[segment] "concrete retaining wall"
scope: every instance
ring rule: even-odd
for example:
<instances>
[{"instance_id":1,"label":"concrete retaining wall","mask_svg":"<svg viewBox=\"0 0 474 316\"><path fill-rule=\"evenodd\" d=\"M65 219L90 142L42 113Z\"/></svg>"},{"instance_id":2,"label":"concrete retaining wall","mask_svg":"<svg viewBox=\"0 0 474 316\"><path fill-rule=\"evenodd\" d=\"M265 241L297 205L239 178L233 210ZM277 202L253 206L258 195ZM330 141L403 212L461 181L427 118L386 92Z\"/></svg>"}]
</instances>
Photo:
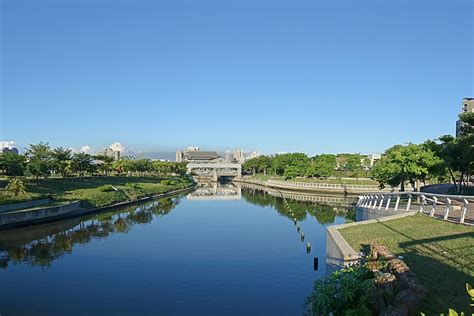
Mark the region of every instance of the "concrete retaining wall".
<instances>
[{"instance_id":1,"label":"concrete retaining wall","mask_svg":"<svg viewBox=\"0 0 474 316\"><path fill-rule=\"evenodd\" d=\"M186 188L180 189L172 191L142 198L135 200L122 202L102 207L90 209L79 209L80 201L74 202L72 203L76 205L74 209L64 208L64 204L62 210L50 210L45 213L37 212L39 213L34 213L34 212L45 209L38 209L27 211L31 213L27 216L22 217L21 215L17 215L18 217L14 221L15 216L9 215L12 217L4 217L8 213L0 214L0 229L7 229L42 223L49 222L82 216L86 216L105 211L118 208L125 207L155 199L161 198L189 191L196 188L196 183L195 183ZM9 222L7 223L2 222L2 218L7 218ZM59 206L55 206L47 209L51 209L61 207ZM17 214L22 211L12 212Z\"/></svg>"},{"instance_id":2,"label":"concrete retaining wall","mask_svg":"<svg viewBox=\"0 0 474 316\"><path fill-rule=\"evenodd\" d=\"M339 229L358 225L362 225L386 221L414 215L418 213L417 211L412 211L408 212L402 212L394 215L386 216L379 218L366 220L359 222L329 226L327 229L326 260L327 266L327 273L330 273L342 267L350 265L359 262L361 258L361 254L355 251L343 237L339 231Z\"/></svg>"},{"instance_id":3,"label":"concrete retaining wall","mask_svg":"<svg viewBox=\"0 0 474 316\"><path fill-rule=\"evenodd\" d=\"M46 199L42 199L23 202L5 205L0 205L0 213L18 210L24 209L31 208L47 204L51 202L51 199L47 198Z\"/></svg>"},{"instance_id":4,"label":"concrete retaining wall","mask_svg":"<svg viewBox=\"0 0 474 316\"><path fill-rule=\"evenodd\" d=\"M48 207L31 209L28 210L6 212L0 213L0 226L10 226L15 225L19 223L26 223L44 220L49 218L56 217L68 214L77 211L79 207L80 201L76 201L68 204L66 204Z\"/></svg>"}]
</instances>

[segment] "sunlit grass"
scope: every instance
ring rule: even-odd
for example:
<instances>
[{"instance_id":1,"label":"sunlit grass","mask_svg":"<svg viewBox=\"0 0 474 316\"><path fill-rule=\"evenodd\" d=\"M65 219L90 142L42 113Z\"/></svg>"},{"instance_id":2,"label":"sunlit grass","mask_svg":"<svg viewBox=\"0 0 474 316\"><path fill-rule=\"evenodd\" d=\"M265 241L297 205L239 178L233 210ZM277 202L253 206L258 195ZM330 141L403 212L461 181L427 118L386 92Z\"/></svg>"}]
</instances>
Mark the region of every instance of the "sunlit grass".
<instances>
[{"instance_id":1,"label":"sunlit grass","mask_svg":"<svg viewBox=\"0 0 474 316\"><path fill-rule=\"evenodd\" d=\"M15 197L9 194L4 191L0 191L0 204L6 204L19 202L46 197L50 194L57 200L61 201L82 200L81 206L85 208L99 207L151 195L159 194L177 189L184 188L191 183L187 178L177 177L170 178L158 177L97 177L93 178L51 179L41 180L37 183L33 181L26 184L26 194ZM113 185L117 190L104 191L99 188L106 185ZM4 187L6 183L2 183L0 186ZM173 181L167 184L166 180Z\"/></svg>"},{"instance_id":2,"label":"sunlit grass","mask_svg":"<svg viewBox=\"0 0 474 316\"><path fill-rule=\"evenodd\" d=\"M419 214L414 216L388 221L349 227L339 230L344 237L355 250L367 251L367 246L373 241L386 246L397 255L402 255L405 261L416 274L421 283L428 289L428 293L420 305L420 310L428 315L438 315L446 312L450 308L470 314L469 300L465 288L466 283L474 284L474 227L464 226L431 218Z\"/></svg>"}]
</instances>

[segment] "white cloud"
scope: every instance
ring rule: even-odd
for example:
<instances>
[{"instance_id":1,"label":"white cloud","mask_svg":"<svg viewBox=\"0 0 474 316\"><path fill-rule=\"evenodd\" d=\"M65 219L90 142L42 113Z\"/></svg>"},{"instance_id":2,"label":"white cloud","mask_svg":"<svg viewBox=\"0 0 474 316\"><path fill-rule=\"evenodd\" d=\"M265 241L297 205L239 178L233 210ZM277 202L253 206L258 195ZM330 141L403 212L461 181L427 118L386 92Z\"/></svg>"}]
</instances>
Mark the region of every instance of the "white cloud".
<instances>
[{"instance_id":1,"label":"white cloud","mask_svg":"<svg viewBox=\"0 0 474 316\"><path fill-rule=\"evenodd\" d=\"M94 152L94 151L89 145L85 145L78 149L73 147L68 148L74 153L82 153L93 154Z\"/></svg>"},{"instance_id":2,"label":"white cloud","mask_svg":"<svg viewBox=\"0 0 474 316\"><path fill-rule=\"evenodd\" d=\"M113 143L113 144L109 146L109 148L115 151L123 152L127 151L127 148L120 143L118 142L117 142Z\"/></svg>"},{"instance_id":3,"label":"white cloud","mask_svg":"<svg viewBox=\"0 0 474 316\"><path fill-rule=\"evenodd\" d=\"M93 154L94 152L94 151L90 146L86 145L82 146L79 150L79 152L89 154Z\"/></svg>"},{"instance_id":4,"label":"white cloud","mask_svg":"<svg viewBox=\"0 0 474 316\"><path fill-rule=\"evenodd\" d=\"M5 148L10 148L17 147L14 145L16 145L15 141L0 141L0 151L4 149Z\"/></svg>"}]
</instances>

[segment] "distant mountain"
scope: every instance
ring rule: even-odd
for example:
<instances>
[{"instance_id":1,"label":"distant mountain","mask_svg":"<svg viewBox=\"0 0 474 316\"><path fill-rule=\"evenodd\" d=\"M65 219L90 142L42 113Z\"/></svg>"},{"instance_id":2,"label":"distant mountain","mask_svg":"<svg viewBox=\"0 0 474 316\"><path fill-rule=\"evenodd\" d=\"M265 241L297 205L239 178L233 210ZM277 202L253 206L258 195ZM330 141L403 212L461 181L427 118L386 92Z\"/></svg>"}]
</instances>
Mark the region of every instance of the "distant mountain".
<instances>
[{"instance_id":1,"label":"distant mountain","mask_svg":"<svg viewBox=\"0 0 474 316\"><path fill-rule=\"evenodd\" d=\"M144 157L142 158L155 159L161 159L166 160L175 161L176 155L176 153L174 152L143 152L141 155Z\"/></svg>"}]
</instances>

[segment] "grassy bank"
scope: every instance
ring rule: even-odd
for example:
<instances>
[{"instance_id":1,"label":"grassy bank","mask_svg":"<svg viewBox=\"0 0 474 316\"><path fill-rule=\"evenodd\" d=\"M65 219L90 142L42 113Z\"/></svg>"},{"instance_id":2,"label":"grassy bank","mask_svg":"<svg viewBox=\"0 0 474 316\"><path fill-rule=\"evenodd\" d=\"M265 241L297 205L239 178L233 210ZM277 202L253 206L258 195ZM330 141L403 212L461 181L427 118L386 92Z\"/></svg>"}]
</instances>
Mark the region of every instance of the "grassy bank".
<instances>
[{"instance_id":1,"label":"grassy bank","mask_svg":"<svg viewBox=\"0 0 474 316\"><path fill-rule=\"evenodd\" d=\"M332 178L325 179L317 178L306 178L298 177L287 181L302 182L324 183L333 184L339 184L362 185L378 185L379 183L373 180L365 178L357 180L356 178L340 178L342 179ZM283 176L265 175L258 174L252 177L257 180L267 181L271 179L276 180L285 180Z\"/></svg>"},{"instance_id":2,"label":"grassy bank","mask_svg":"<svg viewBox=\"0 0 474 316\"><path fill-rule=\"evenodd\" d=\"M86 208L90 208L99 207L152 195L168 192L174 190L185 188L191 184L191 180L184 177L96 177L90 178L49 179L26 183L26 194L15 197L0 190L0 204L6 204L47 197L50 193L57 201L62 201L81 200L81 207ZM0 182L0 187L5 187L6 182Z\"/></svg>"},{"instance_id":3,"label":"grassy bank","mask_svg":"<svg viewBox=\"0 0 474 316\"><path fill-rule=\"evenodd\" d=\"M421 214L389 221L350 227L339 230L344 237L355 250L367 251L370 242L375 241L386 246L397 255L402 255L405 261L416 274L421 283L428 289L428 294L421 303L420 310L428 315L438 315L446 312L450 308L470 314L469 304L470 300L465 289L466 282L474 286L474 227L463 226L430 218Z\"/></svg>"}]
</instances>

